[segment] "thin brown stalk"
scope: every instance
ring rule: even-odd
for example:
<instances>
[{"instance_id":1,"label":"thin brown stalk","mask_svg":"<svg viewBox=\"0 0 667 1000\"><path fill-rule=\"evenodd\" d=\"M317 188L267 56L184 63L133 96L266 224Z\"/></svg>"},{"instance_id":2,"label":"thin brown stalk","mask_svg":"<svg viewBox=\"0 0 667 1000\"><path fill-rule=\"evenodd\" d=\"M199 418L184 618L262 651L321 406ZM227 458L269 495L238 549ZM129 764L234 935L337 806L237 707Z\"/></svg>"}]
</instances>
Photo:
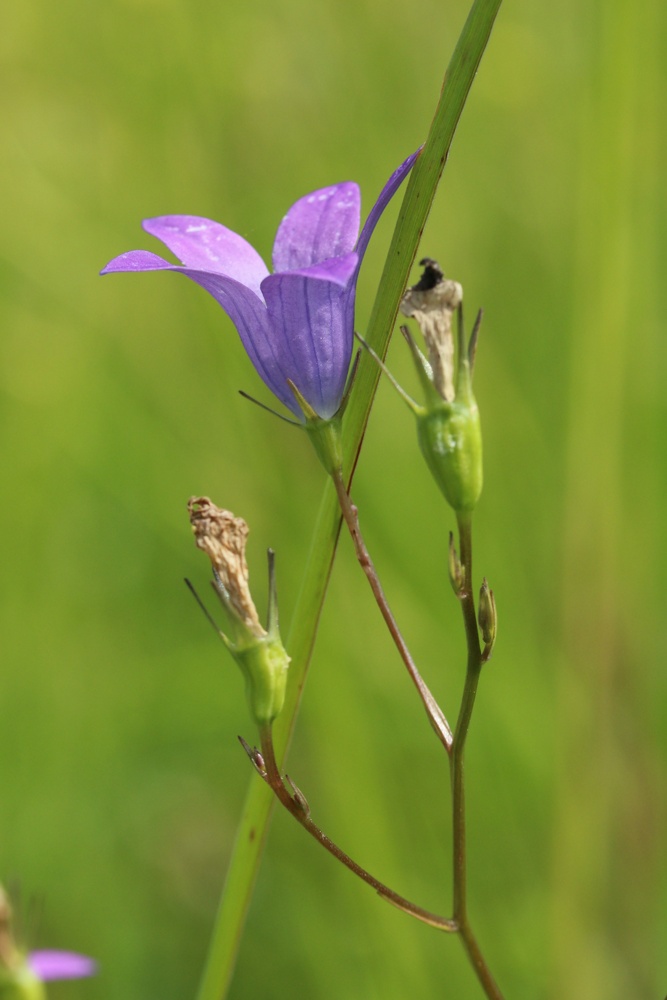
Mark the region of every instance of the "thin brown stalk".
<instances>
[{"instance_id":1,"label":"thin brown stalk","mask_svg":"<svg viewBox=\"0 0 667 1000\"><path fill-rule=\"evenodd\" d=\"M455 922L428 911L400 895L373 876L342 850L312 821L308 804L304 796L287 775L283 778L278 767L275 755L271 727L267 726L260 731L261 754L251 748L243 741L244 748L260 775L273 791L279 801L314 839L318 841L327 851L363 881L375 889L378 894L398 908L422 922L447 933L455 933L458 929Z\"/></svg>"},{"instance_id":2,"label":"thin brown stalk","mask_svg":"<svg viewBox=\"0 0 667 1000\"><path fill-rule=\"evenodd\" d=\"M342 514L350 533L358 560L368 580L377 604L399 653L418 692L432 726L448 754L450 753L453 739L452 731L443 713L420 674L392 613L376 572L375 568L362 536L360 528L357 508L352 502L347 490L341 470L333 474L333 478Z\"/></svg>"},{"instance_id":3,"label":"thin brown stalk","mask_svg":"<svg viewBox=\"0 0 667 1000\"><path fill-rule=\"evenodd\" d=\"M464 587L460 594L467 644L467 667L463 694L450 755L450 765L452 797L453 845L453 917L467 954L487 997L491 1000L503 1000L503 996L492 975L470 926L467 907L467 870L464 751L483 661L483 651L479 643L472 579L472 537L470 516L459 516L459 535L461 562L465 571Z\"/></svg>"}]
</instances>

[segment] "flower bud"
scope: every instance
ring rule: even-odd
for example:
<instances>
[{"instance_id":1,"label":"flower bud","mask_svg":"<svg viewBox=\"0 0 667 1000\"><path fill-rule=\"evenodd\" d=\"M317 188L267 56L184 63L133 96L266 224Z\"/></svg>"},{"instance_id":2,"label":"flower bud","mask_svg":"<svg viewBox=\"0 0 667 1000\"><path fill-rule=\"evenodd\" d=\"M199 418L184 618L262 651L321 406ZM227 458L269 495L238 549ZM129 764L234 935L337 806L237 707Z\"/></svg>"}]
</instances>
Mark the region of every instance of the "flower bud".
<instances>
[{"instance_id":1,"label":"flower bud","mask_svg":"<svg viewBox=\"0 0 667 1000\"><path fill-rule=\"evenodd\" d=\"M213 567L215 591L227 613L235 633L233 641L220 631L222 639L244 674L248 700L253 717L260 727L271 723L281 711L284 701L288 668L290 660L282 644L279 633L273 562L273 553L269 555L270 580L268 632L261 624L249 588L245 548L249 530L245 521L218 507L207 497L192 498L187 505L197 545L209 556Z\"/></svg>"},{"instance_id":2,"label":"flower bud","mask_svg":"<svg viewBox=\"0 0 667 1000\"><path fill-rule=\"evenodd\" d=\"M495 643L497 628L497 615L494 595L493 591L489 588L486 578L484 578L479 596L478 622L485 646L483 657L485 661L489 659Z\"/></svg>"}]
</instances>

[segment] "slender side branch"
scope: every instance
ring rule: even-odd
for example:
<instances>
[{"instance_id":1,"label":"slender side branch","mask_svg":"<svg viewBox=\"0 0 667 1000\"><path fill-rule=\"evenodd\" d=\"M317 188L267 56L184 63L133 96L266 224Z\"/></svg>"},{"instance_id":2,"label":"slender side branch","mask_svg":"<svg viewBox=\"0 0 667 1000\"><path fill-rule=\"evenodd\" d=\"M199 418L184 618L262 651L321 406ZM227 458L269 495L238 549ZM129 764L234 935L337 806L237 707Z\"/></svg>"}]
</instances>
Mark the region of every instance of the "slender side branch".
<instances>
[{"instance_id":1,"label":"slender side branch","mask_svg":"<svg viewBox=\"0 0 667 1000\"><path fill-rule=\"evenodd\" d=\"M483 656L478 634L472 580L472 540L470 515L459 515L458 522L461 560L465 573L463 588L459 595L462 607L467 645L467 667L463 695L451 748L450 765L452 792L453 838L453 918L457 925L465 950L489 1000L503 1000L502 995L488 967L469 923L467 909L467 873L464 758L465 744L475 700Z\"/></svg>"},{"instance_id":2,"label":"slender side branch","mask_svg":"<svg viewBox=\"0 0 667 1000\"><path fill-rule=\"evenodd\" d=\"M302 793L286 774L283 780L275 756L271 727L267 726L260 730L261 754L253 749L241 738L241 742L259 774L272 790L280 802L303 827L316 840L333 856L366 883L376 890L379 895L398 908L422 922L444 932L455 933L459 929L455 921L440 916L422 908L398 894L371 875L340 848L312 821L308 804Z\"/></svg>"},{"instance_id":3,"label":"slender side branch","mask_svg":"<svg viewBox=\"0 0 667 1000\"><path fill-rule=\"evenodd\" d=\"M391 635L411 678L419 694L431 724L448 754L451 752L453 737L451 729L441 709L423 680L404 640L389 606L360 530L358 512L347 491L341 470L332 475L341 510L353 541L358 560L368 580L377 603Z\"/></svg>"}]
</instances>

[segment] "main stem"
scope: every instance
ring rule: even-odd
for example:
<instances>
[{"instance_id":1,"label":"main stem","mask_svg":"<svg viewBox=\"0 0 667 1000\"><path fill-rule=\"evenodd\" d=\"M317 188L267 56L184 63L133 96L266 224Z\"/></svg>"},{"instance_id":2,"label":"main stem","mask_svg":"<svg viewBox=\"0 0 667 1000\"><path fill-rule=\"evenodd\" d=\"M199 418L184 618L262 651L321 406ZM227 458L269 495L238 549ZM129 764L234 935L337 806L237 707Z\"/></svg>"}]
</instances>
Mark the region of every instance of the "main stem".
<instances>
[{"instance_id":1,"label":"main stem","mask_svg":"<svg viewBox=\"0 0 667 1000\"><path fill-rule=\"evenodd\" d=\"M467 643L467 666L463 695L450 752L453 828L453 916L469 959L489 1000L503 1000L502 995L488 967L469 923L467 908L467 875L464 755L466 739L474 706L480 672L483 662L477 626L472 580L472 540L470 515L458 515L460 558L465 574L463 591L460 595Z\"/></svg>"},{"instance_id":2,"label":"main stem","mask_svg":"<svg viewBox=\"0 0 667 1000\"><path fill-rule=\"evenodd\" d=\"M368 580L375 599L398 651L419 694L430 722L446 751L450 752L453 738L451 729L442 711L421 676L392 613L360 530L357 508L352 502L347 489L342 471L338 469L332 475L342 514L350 533L358 560Z\"/></svg>"}]
</instances>

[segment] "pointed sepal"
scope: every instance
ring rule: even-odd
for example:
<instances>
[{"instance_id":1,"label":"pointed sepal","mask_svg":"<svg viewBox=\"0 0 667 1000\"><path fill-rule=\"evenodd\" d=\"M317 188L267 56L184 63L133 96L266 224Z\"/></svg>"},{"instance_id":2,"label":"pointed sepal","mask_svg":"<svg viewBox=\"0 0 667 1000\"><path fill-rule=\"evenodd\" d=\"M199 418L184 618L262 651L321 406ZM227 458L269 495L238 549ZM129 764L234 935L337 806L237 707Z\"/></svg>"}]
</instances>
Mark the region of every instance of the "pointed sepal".
<instances>
[{"instance_id":1,"label":"pointed sepal","mask_svg":"<svg viewBox=\"0 0 667 1000\"><path fill-rule=\"evenodd\" d=\"M449 536L448 565L449 577L455 595L459 598L463 597L465 590L465 568L461 562L455 546L453 532L450 531Z\"/></svg>"},{"instance_id":2,"label":"pointed sepal","mask_svg":"<svg viewBox=\"0 0 667 1000\"><path fill-rule=\"evenodd\" d=\"M489 587L487 580L484 577L479 596L478 622L484 644L484 649L482 655L483 662L488 661L491 657L497 634L497 614L494 593Z\"/></svg>"},{"instance_id":3,"label":"pointed sepal","mask_svg":"<svg viewBox=\"0 0 667 1000\"><path fill-rule=\"evenodd\" d=\"M374 350L357 332L355 335L363 347L376 363L409 408L417 415L424 412L424 407L419 406L399 384L378 354ZM407 327L403 327L401 331L408 335Z\"/></svg>"}]
</instances>

